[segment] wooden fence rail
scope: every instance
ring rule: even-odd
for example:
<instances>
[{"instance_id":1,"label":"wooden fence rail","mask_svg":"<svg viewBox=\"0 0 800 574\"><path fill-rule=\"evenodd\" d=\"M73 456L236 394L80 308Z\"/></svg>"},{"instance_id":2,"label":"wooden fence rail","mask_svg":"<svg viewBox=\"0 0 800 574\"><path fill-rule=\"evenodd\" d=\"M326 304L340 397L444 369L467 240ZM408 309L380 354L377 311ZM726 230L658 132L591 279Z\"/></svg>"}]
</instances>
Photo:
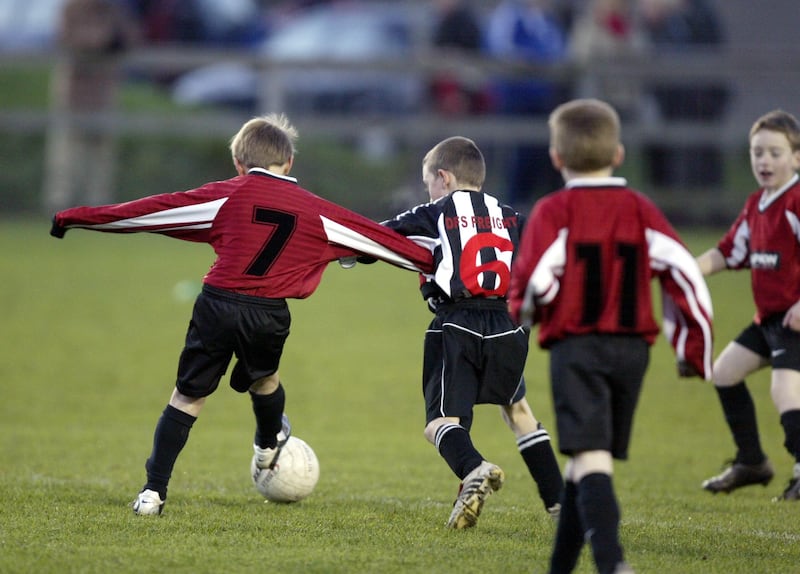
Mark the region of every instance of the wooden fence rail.
<instances>
[{"instance_id":1,"label":"wooden fence rail","mask_svg":"<svg viewBox=\"0 0 800 574\"><path fill-rule=\"evenodd\" d=\"M714 142L724 146L740 144L746 124L755 118L736 113L744 107L737 104L737 85L743 77L769 79L786 73L785 61L800 62L800 54L781 53L779 58L766 57L767 46L754 53L747 49L698 51L640 58L595 61L590 68L570 64L539 66L526 63L467 58L457 54L423 51L410 60L374 61L347 63L329 60L303 61L274 61L250 53L177 47L137 49L126 56L124 66L139 76L173 75L202 66L226 62L235 62L257 69L263 79L258 105L260 111L282 110L285 98L278 71L288 72L305 69L369 69L420 74L424 77L445 71L480 81L499 76L534 77L556 80L574 88L571 92L581 95L579 86L590 76L597 87L618 81L636 82L643 86L655 83L727 84L735 98L722 120L707 123L694 121L665 121L653 113L625 119L625 138L633 144L655 137L664 142L688 140ZM428 138L456 130L501 142L544 141L547 136L545 126L511 117L488 115L443 118L428 110L413 117L305 115L294 119L307 135L335 135L350 136L362 129L365 124L382 126L401 138ZM140 113L116 111L76 119L95 129L107 129L127 133L179 133L198 134L235 129L240 122L241 114L207 108L188 115L167 115L156 112ZM50 113L40 110L0 110L0 131L36 131L46 129ZM0 67L52 64L57 54L0 55ZM589 94L601 98L607 95L601 92Z\"/></svg>"},{"instance_id":2,"label":"wooden fence rail","mask_svg":"<svg viewBox=\"0 0 800 574\"><path fill-rule=\"evenodd\" d=\"M606 97L601 88L621 81L643 87L643 95L655 84L725 85L732 95L724 113L715 119L665 119L655 112L644 95L634 114L623 117L623 140L630 150L650 144L678 145L687 143L711 145L727 154L745 149L747 129L757 116L775 107L792 108L800 91L800 75L795 71L800 60L800 46L734 45L706 51L655 53L645 57L595 61L584 67L573 64L537 66L528 63L469 58L425 49L404 61L372 61L353 64L324 60L309 62L274 61L249 53L178 47L141 48L126 54L123 64L130 77L172 76L205 65L234 61L257 70L262 81L257 107L260 112L283 110L285 98L280 72L317 69L338 70L358 69L411 73L427 78L445 70L479 83L498 76L551 78L569 87L572 95ZM357 138L368 128L379 130L397 140L414 145L457 133L482 141L482 145L547 142L548 133L545 118L523 118L491 114L456 116L443 116L430 107L410 116L359 114L293 114L292 119L305 137ZM0 132L44 133L54 121L74 120L88 129L122 134L219 136L236 132L243 120L243 113L208 107L177 114L172 113L116 110L66 118L41 109L0 109ZM740 197L731 197L729 190L699 200L684 188L661 196L663 204L681 210L690 199L702 218L704 213L723 213L725 218L739 206ZM0 54L0 67L53 64L58 54Z\"/></svg>"}]
</instances>

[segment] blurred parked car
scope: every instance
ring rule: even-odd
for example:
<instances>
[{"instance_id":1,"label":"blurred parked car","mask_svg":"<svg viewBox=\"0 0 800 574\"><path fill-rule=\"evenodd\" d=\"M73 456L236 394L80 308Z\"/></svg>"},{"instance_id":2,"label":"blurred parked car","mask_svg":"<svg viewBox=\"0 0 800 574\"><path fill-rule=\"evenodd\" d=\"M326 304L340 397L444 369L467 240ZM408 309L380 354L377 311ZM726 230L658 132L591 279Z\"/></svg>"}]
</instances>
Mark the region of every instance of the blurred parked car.
<instances>
[{"instance_id":1,"label":"blurred parked car","mask_svg":"<svg viewBox=\"0 0 800 574\"><path fill-rule=\"evenodd\" d=\"M115 0L125 6L139 23L145 43L178 43L210 45L252 47L262 43L267 34L265 18L258 0ZM0 52L37 53L56 49L58 24L66 0L0 0Z\"/></svg>"},{"instance_id":2,"label":"blurred parked car","mask_svg":"<svg viewBox=\"0 0 800 574\"><path fill-rule=\"evenodd\" d=\"M239 47L251 47L263 41L266 34L266 23L259 0L125 0L140 20L144 39L150 44L171 43L213 45Z\"/></svg>"},{"instance_id":3,"label":"blurred parked car","mask_svg":"<svg viewBox=\"0 0 800 574\"><path fill-rule=\"evenodd\" d=\"M43 52L53 49L56 43L56 33L62 7L66 0L0 0L0 52Z\"/></svg>"},{"instance_id":4,"label":"blurred parked car","mask_svg":"<svg viewBox=\"0 0 800 574\"><path fill-rule=\"evenodd\" d=\"M303 112L324 113L407 113L419 109L425 101L425 82L422 75L400 69L377 68L370 65L370 61L401 63L410 59L416 50L428 41L428 21L425 7L402 3L346 2L317 6L301 13L278 28L263 42L257 53L265 58L286 64L294 62L301 64L296 68L275 70L259 69L239 63L227 62L199 68L180 77L173 86L173 98L180 103L233 106L251 111L260 111L264 86L277 87L282 99L265 105L291 113Z\"/></svg>"}]
</instances>

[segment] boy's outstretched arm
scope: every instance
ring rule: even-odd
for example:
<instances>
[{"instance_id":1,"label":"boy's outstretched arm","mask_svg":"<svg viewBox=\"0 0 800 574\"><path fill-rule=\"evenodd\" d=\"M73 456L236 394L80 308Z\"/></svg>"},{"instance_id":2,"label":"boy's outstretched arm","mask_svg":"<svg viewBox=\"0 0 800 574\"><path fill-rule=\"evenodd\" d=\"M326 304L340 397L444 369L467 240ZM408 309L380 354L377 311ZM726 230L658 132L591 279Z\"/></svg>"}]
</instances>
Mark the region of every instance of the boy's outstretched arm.
<instances>
[{"instance_id":1,"label":"boy's outstretched arm","mask_svg":"<svg viewBox=\"0 0 800 574\"><path fill-rule=\"evenodd\" d=\"M709 276L727 268L727 265L724 257L718 248L714 247L699 255L696 259L699 268L703 276Z\"/></svg>"},{"instance_id":2,"label":"boy's outstretched arm","mask_svg":"<svg viewBox=\"0 0 800 574\"><path fill-rule=\"evenodd\" d=\"M679 376L698 376L711 381L713 357L713 311L710 293L698 264L670 227L663 223L659 229L653 228L647 230L651 267L656 273L662 289L663 330L677 357Z\"/></svg>"}]
</instances>

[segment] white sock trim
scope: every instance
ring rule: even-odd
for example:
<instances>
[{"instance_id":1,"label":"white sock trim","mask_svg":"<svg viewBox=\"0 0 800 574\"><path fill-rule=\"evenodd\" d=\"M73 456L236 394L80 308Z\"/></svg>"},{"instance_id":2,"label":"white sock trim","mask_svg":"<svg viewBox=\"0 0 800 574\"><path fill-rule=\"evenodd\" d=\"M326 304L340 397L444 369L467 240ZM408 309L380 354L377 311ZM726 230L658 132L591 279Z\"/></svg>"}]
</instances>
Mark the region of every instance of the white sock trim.
<instances>
[{"instance_id":1,"label":"white sock trim","mask_svg":"<svg viewBox=\"0 0 800 574\"><path fill-rule=\"evenodd\" d=\"M435 441L435 446L438 451L442 439L446 433L456 429L460 429L465 430L461 425L454 423L445 423L438 428L434 437Z\"/></svg>"},{"instance_id":2,"label":"white sock trim","mask_svg":"<svg viewBox=\"0 0 800 574\"><path fill-rule=\"evenodd\" d=\"M520 452L537 444L545 442L550 442L550 434L544 429L539 429L539 430L525 435L517 439L517 445Z\"/></svg>"}]
</instances>

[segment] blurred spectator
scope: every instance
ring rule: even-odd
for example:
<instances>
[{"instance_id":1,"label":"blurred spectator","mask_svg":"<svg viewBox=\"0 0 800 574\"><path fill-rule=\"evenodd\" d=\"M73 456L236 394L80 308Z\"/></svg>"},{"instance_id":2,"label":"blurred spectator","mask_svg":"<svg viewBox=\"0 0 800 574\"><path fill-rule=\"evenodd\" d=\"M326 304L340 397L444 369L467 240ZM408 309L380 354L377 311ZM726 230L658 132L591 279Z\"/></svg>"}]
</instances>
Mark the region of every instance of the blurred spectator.
<instances>
[{"instance_id":1,"label":"blurred spectator","mask_svg":"<svg viewBox=\"0 0 800 574\"><path fill-rule=\"evenodd\" d=\"M719 46L725 41L720 21L712 6L705 0L639 0L641 15L649 43L660 54ZM677 145L656 144L645 149L645 155L653 183L666 186L686 185L705 186L717 186L723 182L723 152L718 147L705 144ZM711 122L720 120L724 115L730 94L727 86L705 83L671 81L667 84L654 84L649 88L659 115L663 121L702 121Z\"/></svg>"},{"instance_id":2,"label":"blurred spectator","mask_svg":"<svg viewBox=\"0 0 800 574\"><path fill-rule=\"evenodd\" d=\"M103 121L102 113L113 111L121 72L121 55L138 38L138 30L133 20L122 5L112 0L66 0L59 23L58 39L60 48L53 72L51 87L51 122L48 129L45 174L44 207L49 214L80 202L89 205L109 203L115 162L115 139L109 126L97 124L97 120Z\"/></svg>"},{"instance_id":3,"label":"blurred spectator","mask_svg":"<svg viewBox=\"0 0 800 574\"><path fill-rule=\"evenodd\" d=\"M433 42L437 47L458 49L474 53L480 51L482 47L482 33L477 18L468 2L464 0L434 0L434 6L437 11L439 19L433 34Z\"/></svg>"},{"instance_id":4,"label":"blurred spectator","mask_svg":"<svg viewBox=\"0 0 800 574\"><path fill-rule=\"evenodd\" d=\"M643 54L645 43L644 35L634 12L634 0L588 0L577 16L570 32L568 42L570 58L583 69L576 88L579 96L600 98L612 104L624 119L635 115L640 99L640 87L638 81L621 78L600 77L593 73L593 64L599 61L618 61L638 57Z\"/></svg>"},{"instance_id":5,"label":"blurred spectator","mask_svg":"<svg viewBox=\"0 0 800 574\"><path fill-rule=\"evenodd\" d=\"M502 0L490 14L487 28L486 49L489 56L507 61L522 61L538 64L554 64L563 62L567 58L566 33L549 0ZM522 144L508 151L507 186L507 201L520 211L538 196L563 185L560 174L551 166L547 142L539 144ZM567 98L567 90L565 86L551 79L539 78L517 78L506 76L495 82L493 97L497 110L503 114L545 118L555 106Z\"/></svg>"},{"instance_id":6,"label":"blurred spectator","mask_svg":"<svg viewBox=\"0 0 800 574\"><path fill-rule=\"evenodd\" d=\"M193 2L182 2L178 0L133 0L134 8L141 23L144 40L149 43L182 42L198 42L202 37L202 23L199 12Z\"/></svg>"},{"instance_id":7,"label":"blurred spectator","mask_svg":"<svg viewBox=\"0 0 800 574\"><path fill-rule=\"evenodd\" d=\"M475 13L467 0L435 0L434 5L438 18L432 37L432 44L437 50L453 52L460 56L481 54L483 46L483 35ZM467 69L461 65L457 73L443 70L437 72L431 83L431 96L436 111L450 115L485 113L489 107L488 94L477 75L470 76Z\"/></svg>"},{"instance_id":8,"label":"blurred spectator","mask_svg":"<svg viewBox=\"0 0 800 574\"><path fill-rule=\"evenodd\" d=\"M263 9L258 0L126 0L132 12L141 23L143 38L149 43L180 43L248 47L254 46L264 38L267 33L267 28Z\"/></svg>"}]
</instances>

